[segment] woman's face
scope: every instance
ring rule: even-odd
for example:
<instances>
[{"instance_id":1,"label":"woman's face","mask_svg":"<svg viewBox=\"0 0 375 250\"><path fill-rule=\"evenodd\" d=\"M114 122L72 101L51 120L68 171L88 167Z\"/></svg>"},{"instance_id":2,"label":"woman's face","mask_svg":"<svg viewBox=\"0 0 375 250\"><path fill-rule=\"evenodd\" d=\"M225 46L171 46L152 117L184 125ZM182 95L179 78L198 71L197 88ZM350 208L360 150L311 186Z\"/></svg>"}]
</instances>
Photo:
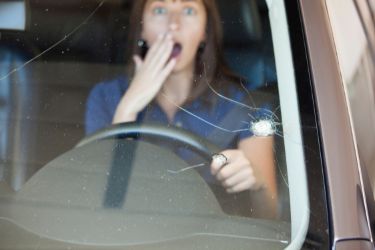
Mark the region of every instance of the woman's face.
<instances>
[{"instance_id":1,"label":"woman's face","mask_svg":"<svg viewBox=\"0 0 375 250\"><path fill-rule=\"evenodd\" d=\"M146 3L143 15L143 19L142 38L151 46L156 40L159 34L166 34L168 31L171 35L175 45L171 55L177 58L176 66L174 68L174 72L194 68L195 59L198 48L201 42L205 41L205 35L207 16L205 8L202 0L148 0Z\"/></svg>"}]
</instances>

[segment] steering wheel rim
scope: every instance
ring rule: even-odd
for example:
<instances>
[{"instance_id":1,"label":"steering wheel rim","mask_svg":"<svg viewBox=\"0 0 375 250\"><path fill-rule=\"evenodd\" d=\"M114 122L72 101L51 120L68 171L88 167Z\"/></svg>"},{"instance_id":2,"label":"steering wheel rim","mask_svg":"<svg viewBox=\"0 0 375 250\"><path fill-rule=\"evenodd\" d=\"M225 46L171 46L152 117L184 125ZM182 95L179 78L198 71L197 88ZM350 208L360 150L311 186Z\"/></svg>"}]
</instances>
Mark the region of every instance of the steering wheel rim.
<instances>
[{"instance_id":1,"label":"steering wheel rim","mask_svg":"<svg viewBox=\"0 0 375 250\"><path fill-rule=\"evenodd\" d=\"M107 128L101 130L81 140L75 147L80 147L93 142L101 140L117 138L137 138L142 137L142 139L155 138L163 141L172 142L177 145L187 147L201 156L210 161L212 159L212 155L221 151L223 151L220 148L206 139L198 136L186 130L172 126L167 127L159 124L141 124L134 122L127 122L113 125Z\"/></svg>"}]
</instances>

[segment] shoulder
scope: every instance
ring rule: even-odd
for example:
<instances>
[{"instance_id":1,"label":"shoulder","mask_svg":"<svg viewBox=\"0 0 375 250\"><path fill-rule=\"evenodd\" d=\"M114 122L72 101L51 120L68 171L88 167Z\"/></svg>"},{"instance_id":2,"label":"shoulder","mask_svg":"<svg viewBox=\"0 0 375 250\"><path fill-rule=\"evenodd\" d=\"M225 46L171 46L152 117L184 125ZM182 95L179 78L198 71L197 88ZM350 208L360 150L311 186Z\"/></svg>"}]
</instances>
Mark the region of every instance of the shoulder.
<instances>
[{"instance_id":1,"label":"shoulder","mask_svg":"<svg viewBox=\"0 0 375 250\"><path fill-rule=\"evenodd\" d=\"M225 88L225 90L220 93L215 93L211 91L210 94L214 96L215 102L215 110L218 115L226 115L226 113L232 113L236 114L236 120L240 118L243 120L247 121L246 117L250 117L252 121L255 120L265 118L275 119L278 115L274 113L277 109L278 103L278 94L277 89L266 88L253 90L249 90L244 86L240 84L228 83Z\"/></svg>"},{"instance_id":2,"label":"shoulder","mask_svg":"<svg viewBox=\"0 0 375 250\"><path fill-rule=\"evenodd\" d=\"M122 97L128 87L128 82L127 77L123 76L119 76L110 80L101 82L95 85L90 92L86 104L88 110L95 110L102 109L107 111L112 114L116 108Z\"/></svg>"},{"instance_id":3,"label":"shoulder","mask_svg":"<svg viewBox=\"0 0 375 250\"><path fill-rule=\"evenodd\" d=\"M115 78L110 80L104 81L99 83L94 86L90 93L90 98L95 98L93 97L100 98L121 95L125 92L128 87L128 80L126 76L119 76Z\"/></svg>"}]
</instances>

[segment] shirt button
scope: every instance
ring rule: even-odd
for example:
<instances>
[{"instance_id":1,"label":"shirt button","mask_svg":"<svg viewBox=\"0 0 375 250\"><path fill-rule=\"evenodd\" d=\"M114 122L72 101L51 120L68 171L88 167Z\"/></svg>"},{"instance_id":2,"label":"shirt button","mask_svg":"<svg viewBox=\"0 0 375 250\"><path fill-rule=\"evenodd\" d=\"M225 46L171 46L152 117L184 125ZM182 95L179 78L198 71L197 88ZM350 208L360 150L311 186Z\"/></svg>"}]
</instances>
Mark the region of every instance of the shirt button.
<instances>
[{"instance_id":1,"label":"shirt button","mask_svg":"<svg viewBox=\"0 0 375 250\"><path fill-rule=\"evenodd\" d=\"M178 127L182 127L182 125L183 125L181 121L177 121L175 125Z\"/></svg>"}]
</instances>

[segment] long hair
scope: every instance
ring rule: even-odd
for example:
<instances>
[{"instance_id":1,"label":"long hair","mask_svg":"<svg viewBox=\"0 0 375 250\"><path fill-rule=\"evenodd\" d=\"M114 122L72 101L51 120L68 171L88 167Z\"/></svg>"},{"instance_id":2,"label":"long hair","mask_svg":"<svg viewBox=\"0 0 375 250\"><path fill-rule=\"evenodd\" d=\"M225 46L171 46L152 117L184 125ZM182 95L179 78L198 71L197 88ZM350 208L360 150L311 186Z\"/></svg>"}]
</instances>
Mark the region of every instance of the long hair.
<instances>
[{"instance_id":1,"label":"long hair","mask_svg":"<svg viewBox=\"0 0 375 250\"><path fill-rule=\"evenodd\" d=\"M215 0L202 0L207 14L207 21L205 47L197 50L194 77L194 86L190 94L190 98L193 99L204 92L208 88L208 84L214 87L222 87L223 80L235 82L239 81L238 77L233 73L229 69L225 64L223 58L222 43L223 35L220 17L218 9ZM138 41L141 37L142 25L142 19L145 6L147 0L134 0L131 13L130 15L128 45L129 49L126 58L128 73L131 76L134 72L134 64L132 60L132 56L139 53Z\"/></svg>"}]
</instances>

